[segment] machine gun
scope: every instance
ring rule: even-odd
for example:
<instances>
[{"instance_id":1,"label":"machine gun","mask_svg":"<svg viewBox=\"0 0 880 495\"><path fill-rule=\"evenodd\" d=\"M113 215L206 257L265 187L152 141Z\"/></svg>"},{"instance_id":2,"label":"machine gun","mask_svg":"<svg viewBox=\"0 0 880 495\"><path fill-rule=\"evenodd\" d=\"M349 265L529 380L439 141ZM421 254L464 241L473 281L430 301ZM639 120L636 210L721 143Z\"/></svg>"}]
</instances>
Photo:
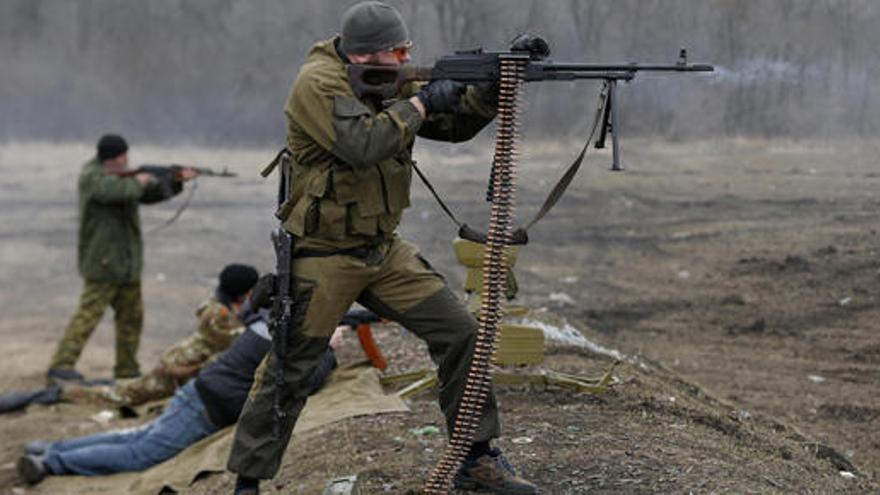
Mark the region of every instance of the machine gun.
<instances>
[{"instance_id":1,"label":"machine gun","mask_svg":"<svg viewBox=\"0 0 880 495\"><path fill-rule=\"evenodd\" d=\"M517 50L502 52L489 52L478 49L458 52L439 58L432 67L404 66L400 67L350 64L347 69L354 92L360 97L374 97L384 100L396 97L408 83L449 79L469 84L496 83L502 78L500 59L524 60L522 80L526 82L592 80L604 81L602 101L603 114L600 135L595 144L595 148L604 148L607 135L612 134L612 170L622 170L619 158L619 122L616 102L618 81L630 82L640 72L670 72L674 73L713 72L714 66L706 64L689 64L687 57L687 50L681 47L678 60L672 64L640 64L636 63L602 64L556 63L544 59L550 53L547 44L539 38L532 38L543 48L539 51Z\"/></svg>"},{"instance_id":2,"label":"machine gun","mask_svg":"<svg viewBox=\"0 0 880 495\"><path fill-rule=\"evenodd\" d=\"M502 61L515 64L521 69L517 79L523 82L591 80L603 81L596 115L586 143L554 187L533 219L524 226L516 229L512 233L511 244L523 245L528 243L527 230L545 216L561 197L576 174L595 135L599 131L594 147L598 149L605 148L608 135L612 138L612 171L621 171L619 136L620 119L617 107L619 81L631 82L639 72L670 73L714 72L714 66L707 64L690 64L686 48L681 48L676 62L669 64L614 63L606 64L556 63L546 59L551 50L543 39L523 34L514 40L512 49L508 51L484 51L480 49L461 51L439 58L432 67L404 66L347 65L347 72L354 92L361 98L373 98L385 100L399 96L404 87L411 83L448 79L464 83L497 85L506 77L512 77L502 73ZM457 219L422 172L414 166L415 171L444 211L459 228L459 237L481 243L486 243L486 234L475 230ZM487 200L492 197L496 165L493 161L488 182Z\"/></svg>"}]
</instances>

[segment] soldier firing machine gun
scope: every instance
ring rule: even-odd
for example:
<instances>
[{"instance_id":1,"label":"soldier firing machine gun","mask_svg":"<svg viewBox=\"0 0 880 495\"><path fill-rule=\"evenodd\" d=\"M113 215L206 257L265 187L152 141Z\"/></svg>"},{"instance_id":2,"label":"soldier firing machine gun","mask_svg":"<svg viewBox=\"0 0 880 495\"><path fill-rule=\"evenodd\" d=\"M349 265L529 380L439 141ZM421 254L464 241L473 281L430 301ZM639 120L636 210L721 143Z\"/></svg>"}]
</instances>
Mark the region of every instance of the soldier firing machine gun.
<instances>
[{"instance_id":1,"label":"soldier firing machine gun","mask_svg":"<svg viewBox=\"0 0 880 495\"><path fill-rule=\"evenodd\" d=\"M490 364L495 350L497 329L504 310L503 294L508 275L505 247L511 244L527 244L527 230L550 211L573 179L598 128L600 132L594 147L603 149L608 133L612 136L612 170L621 171L619 144L619 115L617 109L618 81L631 82L639 72L684 73L714 71L713 65L688 64L686 49L680 49L678 61L673 64L594 64L554 63L546 59L550 52L548 44L542 39L522 34L514 40L510 52L487 52L480 49L460 52L442 57L431 67L397 67L348 65L348 76L358 97L373 97L383 100L396 97L407 83L451 79L459 82L492 84L498 87L498 113L496 119L495 155L492 162L487 195L491 205L489 225L485 234L474 231L455 217L419 169L415 170L447 214L459 227L459 237L485 244L483 263L483 294L479 315L479 327L475 349L455 425L444 453L425 485L425 493L446 493L454 475L470 448L484 403L489 394L492 380ZM515 188L514 176L517 159L518 121L523 83L545 81L569 81L582 79L603 81L599 104L589 136L579 155L554 187L532 221L515 231L512 226Z\"/></svg>"}]
</instances>

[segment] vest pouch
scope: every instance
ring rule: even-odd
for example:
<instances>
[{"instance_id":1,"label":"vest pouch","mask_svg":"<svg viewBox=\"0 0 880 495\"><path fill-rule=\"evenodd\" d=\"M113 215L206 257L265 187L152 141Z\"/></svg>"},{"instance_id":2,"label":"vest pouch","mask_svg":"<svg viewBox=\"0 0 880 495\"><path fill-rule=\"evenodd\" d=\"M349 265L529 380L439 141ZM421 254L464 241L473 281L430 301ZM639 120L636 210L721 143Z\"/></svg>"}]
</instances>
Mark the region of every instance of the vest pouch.
<instances>
[{"instance_id":1,"label":"vest pouch","mask_svg":"<svg viewBox=\"0 0 880 495\"><path fill-rule=\"evenodd\" d=\"M346 224L347 210L346 205L341 205L331 199L316 199L318 223L317 237L338 240L343 240L346 236Z\"/></svg>"},{"instance_id":2,"label":"vest pouch","mask_svg":"<svg viewBox=\"0 0 880 495\"><path fill-rule=\"evenodd\" d=\"M363 183L359 182L362 176L370 176L370 174L356 174L351 167L337 165L332 172L332 180L335 199L337 204L346 208L345 233L349 235L375 236L378 232L378 222L379 214L365 216L362 212L362 207L358 190ZM384 203L382 203L382 211L384 211ZM375 210L375 204L371 208Z\"/></svg>"},{"instance_id":3,"label":"vest pouch","mask_svg":"<svg viewBox=\"0 0 880 495\"><path fill-rule=\"evenodd\" d=\"M275 215L279 220L285 221L289 216L294 208L293 201L287 200L276 210Z\"/></svg>"},{"instance_id":4,"label":"vest pouch","mask_svg":"<svg viewBox=\"0 0 880 495\"><path fill-rule=\"evenodd\" d=\"M338 165L331 170L333 189L337 203L342 204L347 204L357 202L356 187L356 177L351 167Z\"/></svg>"},{"instance_id":5,"label":"vest pouch","mask_svg":"<svg viewBox=\"0 0 880 495\"><path fill-rule=\"evenodd\" d=\"M292 191L292 197L278 211L279 217L284 219L283 225L288 232L300 237L318 233L321 225L320 217L322 208L322 198L326 192L329 170L323 169L302 175L302 193L296 194L300 191ZM281 213L286 213L286 217L280 217ZM293 188L299 190L299 183Z\"/></svg>"},{"instance_id":6,"label":"vest pouch","mask_svg":"<svg viewBox=\"0 0 880 495\"><path fill-rule=\"evenodd\" d=\"M359 208L359 212L361 216L368 217L381 215L386 213L385 202L385 196L382 176L378 166L372 166L361 169L357 169L353 170L354 176L354 180L357 186L354 190L354 195Z\"/></svg>"},{"instance_id":7,"label":"vest pouch","mask_svg":"<svg viewBox=\"0 0 880 495\"><path fill-rule=\"evenodd\" d=\"M378 232L378 216L372 216L366 217L361 214L359 206L356 202L352 204L348 205L348 229L349 233L356 235L370 236L371 237L376 236Z\"/></svg>"},{"instance_id":8,"label":"vest pouch","mask_svg":"<svg viewBox=\"0 0 880 495\"><path fill-rule=\"evenodd\" d=\"M293 235L300 237L314 233L318 230L319 224L319 199L310 196L306 196L294 205L283 224L284 228Z\"/></svg>"},{"instance_id":9,"label":"vest pouch","mask_svg":"<svg viewBox=\"0 0 880 495\"><path fill-rule=\"evenodd\" d=\"M410 190L412 174L412 166L411 159L406 156L398 156L396 159L383 162L379 165L384 179L386 188L388 209L390 213L400 213L406 208L410 206Z\"/></svg>"}]
</instances>

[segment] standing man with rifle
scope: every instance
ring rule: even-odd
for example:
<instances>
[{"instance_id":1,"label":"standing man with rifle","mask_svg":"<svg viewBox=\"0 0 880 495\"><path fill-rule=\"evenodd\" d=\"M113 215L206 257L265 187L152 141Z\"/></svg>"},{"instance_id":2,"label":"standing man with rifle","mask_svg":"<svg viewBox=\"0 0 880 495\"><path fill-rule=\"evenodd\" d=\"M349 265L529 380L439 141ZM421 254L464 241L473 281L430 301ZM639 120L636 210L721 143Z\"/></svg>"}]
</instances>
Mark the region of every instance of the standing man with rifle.
<instances>
[{"instance_id":1,"label":"standing man with rifle","mask_svg":"<svg viewBox=\"0 0 880 495\"><path fill-rule=\"evenodd\" d=\"M451 432L460 402L479 324L413 245L399 238L395 231L410 200L412 148L416 136L452 142L468 141L495 117L497 93L491 83L474 87L443 79L385 101L356 94L345 71L348 64L400 66L410 62L411 41L400 12L384 3L371 1L355 5L343 15L342 35L314 44L292 88L287 104L290 187L277 213L286 234L296 239L292 259L279 259L279 267L291 263L290 285L278 287L278 294L293 293L287 305L279 305L276 294L276 320L290 320L288 325L275 325L274 345L287 341L265 360L238 425L228 467L238 474L235 494L259 494L259 480L275 477L298 416L306 401L309 380L341 316L355 300L385 318L396 321L427 342L431 358L439 365L440 405ZM478 421L477 435L458 477L460 486L486 489L495 493L536 493L534 485L514 475L508 463L489 442L500 435L497 409L492 393ZM266 176L280 161L284 169L286 158L278 158L263 172Z\"/></svg>"},{"instance_id":2,"label":"standing man with rifle","mask_svg":"<svg viewBox=\"0 0 880 495\"><path fill-rule=\"evenodd\" d=\"M120 135L109 134L101 137L97 145L97 155L84 165L78 181L79 198L78 269L84 281L79 307L70 322L51 360L47 376L49 380L82 380L82 376L74 367L88 339L109 304L115 312L116 360L114 378L133 378L141 375L136 357L143 321L143 306L140 281L143 264L143 248L138 208L140 203L151 204L166 200L182 191L182 182L195 178L199 173L190 167L184 167L172 182L159 181L151 173L138 173L132 176L125 176L128 164L128 144Z\"/></svg>"}]
</instances>

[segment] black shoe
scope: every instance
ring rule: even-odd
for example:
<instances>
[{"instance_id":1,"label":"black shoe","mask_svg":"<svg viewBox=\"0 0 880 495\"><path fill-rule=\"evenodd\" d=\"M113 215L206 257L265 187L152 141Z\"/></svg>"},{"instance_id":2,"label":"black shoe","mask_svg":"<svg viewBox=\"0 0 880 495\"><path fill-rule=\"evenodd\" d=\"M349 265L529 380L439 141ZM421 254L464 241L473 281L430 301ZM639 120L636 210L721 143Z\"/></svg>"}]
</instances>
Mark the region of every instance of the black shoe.
<instances>
[{"instance_id":1,"label":"black shoe","mask_svg":"<svg viewBox=\"0 0 880 495\"><path fill-rule=\"evenodd\" d=\"M36 484L43 480L47 475L48 471L43 461L43 456L26 455L19 458L16 466L19 476L29 484Z\"/></svg>"},{"instance_id":2,"label":"black shoe","mask_svg":"<svg viewBox=\"0 0 880 495\"><path fill-rule=\"evenodd\" d=\"M36 456L41 456L45 454L49 449L51 445L51 442L42 440L35 440L37 441L32 441L26 444L24 448L26 454Z\"/></svg>"},{"instance_id":3,"label":"black shoe","mask_svg":"<svg viewBox=\"0 0 880 495\"><path fill-rule=\"evenodd\" d=\"M50 368L47 372L47 380L52 381L58 380L61 381L75 381L79 382L84 380L84 376L72 368Z\"/></svg>"},{"instance_id":4,"label":"black shoe","mask_svg":"<svg viewBox=\"0 0 880 495\"><path fill-rule=\"evenodd\" d=\"M455 477L454 482L455 488L474 491L487 491L491 493L506 495L529 495L537 493L537 487L523 478L518 477L512 467L497 448L473 460L467 460L463 463Z\"/></svg>"},{"instance_id":5,"label":"black shoe","mask_svg":"<svg viewBox=\"0 0 880 495\"><path fill-rule=\"evenodd\" d=\"M259 479L246 477L239 475L236 480L236 483L234 491L234 495L259 495Z\"/></svg>"}]
</instances>

